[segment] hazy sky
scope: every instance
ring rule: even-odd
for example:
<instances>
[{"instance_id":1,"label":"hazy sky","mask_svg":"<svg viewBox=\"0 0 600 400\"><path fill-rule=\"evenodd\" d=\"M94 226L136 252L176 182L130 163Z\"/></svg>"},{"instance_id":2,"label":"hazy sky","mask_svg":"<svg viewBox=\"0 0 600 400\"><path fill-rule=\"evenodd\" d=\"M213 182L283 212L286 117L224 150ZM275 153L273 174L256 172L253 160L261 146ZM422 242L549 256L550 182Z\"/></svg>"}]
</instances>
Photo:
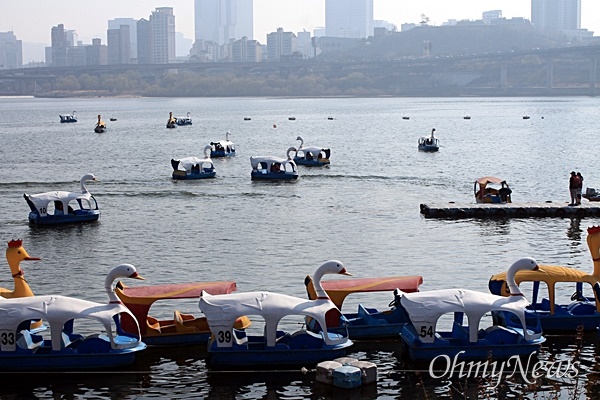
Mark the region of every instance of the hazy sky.
<instances>
[{"instance_id":1,"label":"hazy sky","mask_svg":"<svg viewBox=\"0 0 600 400\"><path fill-rule=\"evenodd\" d=\"M194 0L104 0L92 2L88 0L3 0L0 9L0 32L13 31L19 40L26 42L50 44L50 27L63 23L66 29L75 30L84 44L91 43L92 38L99 37L106 43L107 20L122 17L147 18L156 7L173 7L176 20L176 30L183 33L186 38L194 39ZM374 19L384 20L398 25L408 22L416 23L420 21L420 14L425 14L433 25L440 25L449 19L480 19L483 11L501 9L505 18L520 17L530 18L530 0L374 0ZM266 34L280 27L287 31L299 32L305 29L312 32L315 27L324 26L325 0L254 0L254 38L261 43L266 44ZM582 0L582 28L586 28L600 35L600 0Z\"/></svg>"}]
</instances>

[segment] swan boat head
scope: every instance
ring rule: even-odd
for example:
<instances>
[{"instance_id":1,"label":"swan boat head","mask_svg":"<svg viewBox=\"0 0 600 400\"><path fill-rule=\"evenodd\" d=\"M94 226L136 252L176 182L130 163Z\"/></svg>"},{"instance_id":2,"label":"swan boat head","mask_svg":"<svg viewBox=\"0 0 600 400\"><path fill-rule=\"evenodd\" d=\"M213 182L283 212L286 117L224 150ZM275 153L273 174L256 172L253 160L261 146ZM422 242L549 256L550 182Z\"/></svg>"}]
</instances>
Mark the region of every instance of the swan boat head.
<instances>
[{"instance_id":1,"label":"swan boat head","mask_svg":"<svg viewBox=\"0 0 600 400\"><path fill-rule=\"evenodd\" d=\"M85 183L91 181L95 181L97 180L95 176L96 175L90 174L92 173L87 173L81 178L80 182L81 192L83 193L87 193L88 191L85 185Z\"/></svg>"},{"instance_id":2,"label":"swan boat head","mask_svg":"<svg viewBox=\"0 0 600 400\"><path fill-rule=\"evenodd\" d=\"M288 160L292 160L294 158L290 155L293 153L296 153L296 155L298 150L297 148L292 146L293 147L288 148L286 155Z\"/></svg>"},{"instance_id":3,"label":"swan boat head","mask_svg":"<svg viewBox=\"0 0 600 400\"><path fill-rule=\"evenodd\" d=\"M592 257L594 268L593 275L599 279L600 279L600 226L593 226L588 228L588 234L587 239L588 247Z\"/></svg>"},{"instance_id":4,"label":"swan boat head","mask_svg":"<svg viewBox=\"0 0 600 400\"><path fill-rule=\"evenodd\" d=\"M24 274L20 267L20 261L38 261L40 258L28 256L29 255L22 245L23 241L19 239L20 240L12 240L8 242L8 247L6 251L6 256L15 284L15 289L12 291L0 288L0 296L7 298L18 297L26 297L33 296L33 293L29 287L24 277Z\"/></svg>"},{"instance_id":5,"label":"swan boat head","mask_svg":"<svg viewBox=\"0 0 600 400\"><path fill-rule=\"evenodd\" d=\"M210 159L212 147L211 145L206 145L204 148L204 155L206 159Z\"/></svg>"},{"instance_id":6,"label":"swan boat head","mask_svg":"<svg viewBox=\"0 0 600 400\"><path fill-rule=\"evenodd\" d=\"M507 271L506 280L508 288L510 292L510 296L524 296L520 290L515 280L515 275L520 271L532 271L539 270L538 264L536 260L530 257L526 257L518 260L511 265Z\"/></svg>"},{"instance_id":7,"label":"swan boat head","mask_svg":"<svg viewBox=\"0 0 600 400\"><path fill-rule=\"evenodd\" d=\"M105 279L105 289L108 295L109 303L121 303L120 299L118 298L116 294L113 286L114 282L121 278L129 278L141 280L145 280L142 276L138 274L136 268L131 264L120 264L112 269L107 275Z\"/></svg>"},{"instance_id":8,"label":"swan boat head","mask_svg":"<svg viewBox=\"0 0 600 400\"><path fill-rule=\"evenodd\" d=\"M330 299L326 292L323 288L321 284L321 280L324 274L340 274L348 276L352 276L352 274L348 273L345 268L342 262L337 260L329 260L317 268L313 276L313 284L317 295L317 299Z\"/></svg>"}]
</instances>

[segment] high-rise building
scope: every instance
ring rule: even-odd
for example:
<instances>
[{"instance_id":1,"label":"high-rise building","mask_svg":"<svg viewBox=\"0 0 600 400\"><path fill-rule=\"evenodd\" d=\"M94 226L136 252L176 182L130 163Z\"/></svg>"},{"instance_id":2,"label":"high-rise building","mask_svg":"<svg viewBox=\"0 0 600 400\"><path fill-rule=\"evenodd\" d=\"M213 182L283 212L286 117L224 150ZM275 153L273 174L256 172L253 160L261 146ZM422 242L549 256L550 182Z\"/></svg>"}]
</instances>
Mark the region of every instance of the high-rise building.
<instances>
[{"instance_id":1,"label":"high-rise building","mask_svg":"<svg viewBox=\"0 0 600 400\"><path fill-rule=\"evenodd\" d=\"M128 25L130 34L130 50L132 59L137 59L137 21L132 18L116 18L108 21L108 29L119 29L123 25Z\"/></svg>"},{"instance_id":2,"label":"high-rise building","mask_svg":"<svg viewBox=\"0 0 600 400\"><path fill-rule=\"evenodd\" d=\"M564 31L573 31L581 28L581 0L531 0L531 21L535 29L544 34L555 36L559 35Z\"/></svg>"},{"instance_id":3,"label":"high-rise building","mask_svg":"<svg viewBox=\"0 0 600 400\"><path fill-rule=\"evenodd\" d=\"M0 69L14 69L22 67L22 41L17 39L13 32L0 32Z\"/></svg>"},{"instance_id":4,"label":"high-rise building","mask_svg":"<svg viewBox=\"0 0 600 400\"><path fill-rule=\"evenodd\" d=\"M152 52L150 22L143 18L138 20L136 24L137 44L137 64L148 64L152 63Z\"/></svg>"},{"instance_id":5,"label":"high-rise building","mask_svg":"<svg viewBox=\"0 0 600 400\"><path fill-rule=\"evenodd\" d=\"M280 61L282 57L291 56L296 50L296 35L292 32L284 32L282 27L276 30L278 31L267 34L267 61Z\"/></svg>"},{"instance_id":6,"label":"high-rise building","mask_svg":"<svg viewBox=\"0 0 600 400\"><path fill-rule=\"evenodd\" d=\"M64 28L64 24L60 24L51 28L51 66L66 66L67 60L67 50L68 46L67 41L67 33Z\"/></svg>"},{"instance_id":7,"label":"high-rise building","mask_svg":"<svg viewBox=\"0 0 600 400\"><path fill-rule=\"evenodd\" d=\"M365 38L373 35L373 0L326 0L325 7L326 35L330 37L359 38Z\"/></svg>"},{"instance_id":8,"label":"high-rise building","mask_svg":"<svg viewBox=\"0 0 600 400\"><path fill-rule=\"evenodd\" d=\"M255 40L249 40L245 37L244 37L231 43L231 62L260 62L262 57L261 50L261 45Z\"/></svg>"},{"instance_id":9,"label":"high-rise building","mask_svg":"<svg viewBox=\"0 0 600 400\"><path fill-rule=\"evenodd\" d=\"M211 41L222 45L228 43L232 40L240 39L245 36L249 40L253 40L253 0L195 0L195 40Z\"/></svg>"},{"instance_id":10,"label":"high-rise building","mask_svg":"<svg viewBox=\"0 0 600 400\"><path fill-rule=\"evenodd\" d=\"M107 46L101 44L101 38L93 38L91 46L85 46L86 50L86 65L107 65L108 61L108 53Z\"/></svg>"},{"instance_id":11,"label":"high-rise building","mask_svg":"<svg viewBox=\"0 0 600 400\"><path fill-rule=\"evenodd\" d=\"M131 64L131 54L130 47L131 41L130 36L129 25L122 25L117 29L108 29L107 32L108 60L108 64L112 65L121 64Z\"/></svg>"},{"instance_id":12,"label":"high-rise building","mask_svg":"<svg viewBox=\"0 0 600 400\"><path fill-rule=\"evenodd\" d=\"M149 20L151 40L151 62L154 64L164 64L176 61L175 24L175 18L172 7L158 7L150 16Z\"/></svg>"}]
</instances>

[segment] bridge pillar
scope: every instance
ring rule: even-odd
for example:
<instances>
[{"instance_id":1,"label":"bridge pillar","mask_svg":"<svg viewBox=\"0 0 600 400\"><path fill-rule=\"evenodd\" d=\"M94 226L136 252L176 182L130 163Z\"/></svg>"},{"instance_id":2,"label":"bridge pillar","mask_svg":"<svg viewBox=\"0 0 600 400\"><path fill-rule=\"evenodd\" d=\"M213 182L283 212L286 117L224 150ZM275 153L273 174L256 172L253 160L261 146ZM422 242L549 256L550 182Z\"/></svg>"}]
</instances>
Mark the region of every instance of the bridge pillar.
<instances>
[{"instance_id":1,"label":"bridge pillar","mask_svg":"<svg viewBox=\"0 0 600 400\"><path fill-rule=\"evenodd\" d=\"M590 61L590 71L589 78L590 94L591 96L595 96L596 81L597 73L597 57L593 57Z\"/></svg>"},{"instance_id":2,"label":"bridge pillar","mask_svg":"<svg viewBox=\"0 0 600 400\"><path fill-rule=\"evenodd\" d=\"M552 91L553 87L553 73L554 65L553 60L548 60L546 66L546 84L547 92L549 93Z\"/></svg>"}]
</instances>

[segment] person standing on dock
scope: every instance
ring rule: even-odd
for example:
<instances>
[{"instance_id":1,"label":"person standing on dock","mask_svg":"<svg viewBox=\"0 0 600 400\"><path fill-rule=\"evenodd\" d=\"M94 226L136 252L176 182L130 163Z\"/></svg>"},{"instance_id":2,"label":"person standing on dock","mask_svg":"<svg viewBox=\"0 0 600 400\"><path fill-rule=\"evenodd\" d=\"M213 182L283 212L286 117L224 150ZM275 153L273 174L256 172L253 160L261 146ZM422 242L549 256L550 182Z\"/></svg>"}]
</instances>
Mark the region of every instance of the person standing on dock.
<instances>
[{"instance_id":1,"label":"person standing on dock","mask_svg":"<svg viewBox=\"0 0 600 400\"><path fill-rule=\"evenodd\" d=\"M571 202L568 206L574 206L578 204L577 193L577 192L579 185L579 179L575 171L572 171L571 174L569 181L569 188L570 192Z\"/></svg>"},{"instance_id":2,"label":"person standing on dock","mask_svg":"<svg viewBox=\"0 0 600 400\"><path fill-rule=\"evenodd\" d=\"M578 173L576 174L579 180L578 184L577 195L577 205L581 205L582 196L583 182L583 177L580 172L576 172Z\"/></svg>"}]
</instances>

